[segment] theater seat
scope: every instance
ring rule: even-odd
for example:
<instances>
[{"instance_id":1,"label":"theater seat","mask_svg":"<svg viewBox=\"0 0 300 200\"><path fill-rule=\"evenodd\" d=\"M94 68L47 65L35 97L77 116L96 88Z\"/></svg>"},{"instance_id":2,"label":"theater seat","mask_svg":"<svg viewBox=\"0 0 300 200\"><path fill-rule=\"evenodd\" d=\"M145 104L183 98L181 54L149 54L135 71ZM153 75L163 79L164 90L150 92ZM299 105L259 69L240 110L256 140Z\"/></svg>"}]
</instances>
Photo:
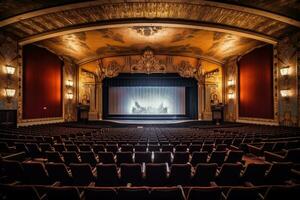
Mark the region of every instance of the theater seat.
<instances>
[{"instance_id":1,"label":"theater seat","mask_svg":"<svg viewBox=\"0 0 300 200\"><path fill-rule=\"evenodd\" d=\"M24 169L21 163L17 161L6 160L2 160L1 163L1 167L2 165L4 175L6 175L8 180L12 182L14 181L18 181L23 182L25 177L24 176Z\"/></svg>"},{"instance_id":2,"label":"theater seat","mask_svg":"<svg viewBox=\"0 0 300 200\"><path fill-rule=\"evenodd\" d=\"M23 163L22 163L24 170L25 179L26 183L30 184L34 184L47 185L52 183L52 182L49 176L43 163L35 162L25 162Z\"/></svg>"},{"instance_id":3,"label":"theater seat","mask_svg":"<svg viewBox=\"0 0 300 200\"><path fill-rule=\"evenodd\" d=\"M175 200L186 200L185 195L182 188L180 187L159 187L157 188L152 188L150 192L150 200L168 200L166 199Z\"/></svg>"},{"instance_id":4,"label":"theater seat","mask_svg":"<svg viewBox=\"0 0 300 200\"><path fill-rule=\"evenodd\" d=\"M122 163L133 163L133 157L132 152L117 152L116 155L117 160L117 164L118 166Z\"/></svg>"},{"instance_id":5,"label":"theater seat","mask_svg":"<svg viewBox=\"0 0 300 200\"><path fill-rule=\"evenodd\" d=\"M117 186L120 184L120 180L118 175L117 166L114 164L99 164L96 166L97 170L97 174L96 183L95 181L96 186Z\"/></svg>"},{"instance_id":6,"label":"theater seat","mask_svg":"<svg viewBox=\"0 0 300 200\"><path fill-rule=\"evenodd\" d=\"M98 144L94 144L92 148L93 148L93 152L96 154L98 154L99 151L104 152L105 150L105 149L104 145Z\"/></svg>"},{"instance_id":7,"label":"theater seat","mask_svg":"<svg viewBox=\"0 0 300 200\"><path fill-rule=\"evenodd\" d=\"M68 171L68 170L65 164L61 163L46 163L45 166L49 175L49 176L53 182L59 182L63 185L70 185L74 182L73 181L72 177Z\"/></svg>"},{"instance_id":8,"label":"theater seat","mask_svg":"<svg viewBox=\"0 0 300 200\"><path fill-rule=\"evenodd\" d=\"M192 155L191 162L192 166L196 167L197 164L203 163L207 163L208 154L209 153L205 151L203 152L194 152Z\"/></svg>"},{"instance_id":9,"label":"theater seat","mask_svg":"<svg viewBox=\"0 0 300 200\"><path fill-rule=\"evenodd\" d=\"M220 187L216 187L216 186L214 187L191 187L188 192L187 199L190 200L202 200L200 199L207 200L221 200L222 198L222 191Z\"/></svg>"},{"instance_id":10,"label":"theater seat","mask_svg":"<svg viewBox=\"0 0 300 200\"><path fill-rule=\"evenodd\" d=\"M187 152L175 152L174 154L173 163L176 164L185 164L189 162L189 153Z\"/></svg>"},{"instance_id":11,"label":"theater seat","mask_svg":"<svg viewBox=\"0 0 300 200\"><path fill-rule=\"evenodd\" d=\"M282 162L280 163L273 163L270 168L265 177L266 183L269 184L277 185L280 184L285 184L286 181L290 180L290 175L292 167L293 164L290 162Z\"/></svg>"},{"instance_id":12,"label":"theater seat","mask_svg":"<svg viewBox=\"0 0 300 200\"><path fill-rule=\"evenodd\" d=\"M39 200L46 199L45 196L46 195L40 195L34 186L26 185L0 185L0 197L1 199L1 195L5 196L5 200Z\"/></svg>"},{"instance_id":13,"label":"theater seat","mask_svg":"<svg viewBox=\"0 0 300 200\"><path fill-rule=\"evenodd\" d=\"M189 164L173 164L171 167L171 169L169 177L169 184L174 186L177 185L182 185L187 186L185 185L190 185L191 181L191 165Z\"/></svg>"},{"instance_id":14,"label":"theater seat","mask_svg":"<svg viewBox=\"0 0 300 200\"><path fill-rule=\"evenodd\" d=\"M145 175L146 173L146 184L150 186L163 186L167 184L167 165L165 164L156 164L152 163L154 164L146 164Z\"/></svg>"},{"instance_id":15,"label":"theater seat","mask_svg":"<svg viewBox=\"0 0 300 200\"><path fill-rule=\"evenodd\" d=\"M196 186L211 186L215 180L217 169L218 167L216 163L213 163L209 164L198 164L196 167L195 173L192 179L192 184Z\"/></svg>"},{"instance_id":16,"label":"theater seat","mask_svg":"<svg viewBox=\"0 0 300 200\"><path fill-rule=\"evenodd\" d=\"M76 152L74 151L64 151L63 153L62 151L62 156L63 154L65 164L70 165L72 163L80 163L80 161Z\"/></svg>"},{"instance_id":17,"label":"theater seat","mask_svg":"<svg viewBox=\"0 0 300 200\"><path fill-rule=\"evenodd\" d=\"M229 200L256 200L260 198L258 190L258 188L252 187L233 187L231 188L230 188L226 195L223 194L224 199Z\"/></svg>"},{"instance_id":18,"label":"theater seat","mask_svg":"<svg viewBox=\"0 0 300 200\"><path fill-rule=\"evenodd\" d=\"M273 186L269 187L265 194L266 195L260 195L263 196L263 200L299 200L300 192L300 185L286 186L280 185L282 186Z\"/></svg>"},{"instance_id":19,"label":"theater seat","mask_svg":"<svg viewBox=\"0 0 300 200\"><path fill-rule=\"evenodd\" d=\"M149 191L148 187L122 187L117 190L118 195L118 200L149 200Z\"/></svg>"},{"instance_id":20,"label":"theater seat","mask_svg":"<svg viewBox=\"0 0 300 200\"><path fill-rule=\"evenodd\" d=\"M152 153L150 152L135 152L134 157L135 157L134 161L135 159L135 163L151 163L152 161L152 157L151 159Z\"/></svg>"},{"instance_id":21,"label":"theater seat","mask_svg":"<svg viewBox=\"0 0 300 200\"><path fill-rule=\"evenodd\" d=\"M121 179L122 183L126 185L127 184L129 183L134 186L142 185L143 184L142 181L143 181L142 166L139 164L121 164L120 168L121 170Z\"/></svg>"},{"instance_id":22,"label":"theater seat","mask_svg":"<svg viewBox=\"0 0 300 200\"><path fill-rule=\"evenodd\" d=\"M105 187L86 187L84 190L84 194L85 200L102 200L100 199L107 200L117 200L117 190L115 188Z\"/></svg>"},{"instance_id":23,"label":"theater seat","mask_svg":"<svg viewBox=\"0 0 300 200\"><path fill-rule=\"evenodd\" d=\"M64 163L64 161L60 153L56 151L46 151L45 154L46 152L46 157L48 160L48 162L60 163Z\"/></svg>"},{"instance_id":24,"label":"theater seat","mask_svg":"<svg viewBox=\"0 0 300 200\"><path fill-rule=\"evenodd\" d=\"M270 165L268 164L263 164L249 163L244 170L242 174L241 179L244 182L250 182L255 185L261 185L265 183L264 177L266 173L266 172L270 167Z\"/></svg>"},{"instance_id":25,"label":"theater seat","mask_svg":"<svg viewBox=\"0 0 300 200\"><path fill-rule=\"evenodd\" d=\"M233 163L242 162L242 158L244 154L244 152L242 151L236 151L230 150L228 153L228 155L226 159L225 158L225 163Z\"/></svg>"},{"instance_id":26,"label":"theater seat","mask_svg":"<svg viewBox=\"0 0 300 200\"><path fill-rule=\"evenodd\" d=\"M99 162L105 164L114 164L115 162L114 156L112 152L98 152L98 154Z\"/></svg>"},{"instance_id":27,"label":"theater seat","mask_svg":"<svg viewBox=\"0 0 300 200\"><path fill-rule=\"evenodd\" d=\"M226 154L226 151L213 151L211 154L209 161L209 163L217 163L219 167L220 166L224 163L224 162Z\"/></svg>"},{"instance_id":28,"label":"theater seat","mask_svg":"<svg viewBox=\"0 0 300 200\"><path fill-rule=\"evenodd\" d=\"M90 151L81 151L80 154L81 162L83 163L87 163L94 167L96 166L97 162L97 160L95 156L94 152Z\"/></svg>"},{"instance_id":29,"label":"theater seat","mask_svg":"<svg viewBox=\"0 0 300 200\"><path fill-rule=\"evenodd\" d=\"M73 163L69 165L71 166L70 167L72 174L74 182L74 184L80 186L84 186L88 185L95 180L95 178L91 167L89 164L83 163L77 164Z\"/></svg>"},{"instance_id":30,"label":"theater seat","mask_svg":"<svg viewBox=\"0 0 300 200\"><path fill-rule=\"evenodd\" d=\"M171 152L154 152L154 163L166 163L170 164L171 162Z\"/></svg>"},{"instance_id":31,"label":"theater seat","mask_svg":"<svg viewBox=\"0 0 300 200\"><path fill-rule=\"evenodd\" d=\"M59 187L48 187L47 190L47 199L50 200L65 200L69 199L76 200L81 200L83 197L83 193L80 193L78 189L76 187L66 186L61 186Z\"/></svg>"},{"instance_id":32,"label":"theater seat","mask_svg":"<svg viewBox=\"0 0 300 200\"><path fill-rule=\"evenodd\" d=\"M217 176L216 181L218 185L223 186L233 186L238 185L241 183L240 174L243 166L241 165L243 164L238 164L227 163L223 164Z\"/></svg>"}]
</instances>

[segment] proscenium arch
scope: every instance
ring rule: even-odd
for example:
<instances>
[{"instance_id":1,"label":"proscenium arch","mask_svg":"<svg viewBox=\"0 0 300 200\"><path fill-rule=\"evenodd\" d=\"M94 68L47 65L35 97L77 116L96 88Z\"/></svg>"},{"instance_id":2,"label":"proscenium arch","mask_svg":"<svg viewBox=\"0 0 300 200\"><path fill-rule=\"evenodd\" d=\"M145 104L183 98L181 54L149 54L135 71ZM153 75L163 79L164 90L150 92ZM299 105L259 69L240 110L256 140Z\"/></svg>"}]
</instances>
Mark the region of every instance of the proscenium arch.
<instances>
[{"instance_id":1,"label":"proscenium arch","mask_svg":"<svg viewBox=\"0 0 300 200\"><path fill-rule=\"evenodd\" d=\"M253 39L275 45L278 42L277 39L266 35L251 31L239 28L223 25L207 23L199 23L192 21L168 20L159 20L161 19L149 20L142 19L140 20L128 20L108 21L99 23L99 22L91 24L77 25L77 26L62 28L57 30L39 34L27 37L19 41L19 45L23 46L24 45L36 42L43 40L68 34L94 30L98 30L112 28L117 28L133 26L160 26L174 28L184 28L204 30L210 31L221 32L236 35L247 38Z\"/></svg>"}]
</instances>

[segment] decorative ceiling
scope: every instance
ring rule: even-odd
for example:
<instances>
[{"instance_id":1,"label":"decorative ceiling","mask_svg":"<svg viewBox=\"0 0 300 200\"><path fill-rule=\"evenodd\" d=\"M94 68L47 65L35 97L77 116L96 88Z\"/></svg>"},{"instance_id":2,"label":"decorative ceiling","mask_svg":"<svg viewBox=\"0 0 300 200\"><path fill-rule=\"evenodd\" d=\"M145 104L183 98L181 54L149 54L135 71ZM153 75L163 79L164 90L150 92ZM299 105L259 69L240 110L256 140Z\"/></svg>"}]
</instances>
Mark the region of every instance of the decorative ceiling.
<instances>
[{"instance_id":1,"label":"decorative ceiling","mask_svg":"<svg viewBox=\"0 0 300 200\"><path fill-rule=\"evenodd\" d=\"M44 40L36 43L38 45L46 47L60 55L72 57L79 63L91 61L100 58L115 56L141 54L144 49L148 47L154 50L155 54L166 55L177 55L193 57L201 57L221 62L230 56L237 55L263 43L252 39L242 37L235 35L217 32L183 28L172 28L157 26L149 26L137 27L131 27L115 28L89 31L71 34L66 35Z\"/></svg>"},{"instance_id":2,"label":"decorative ceiling","mask_svg":"<svg viewBox=\"0 0 300 200\"><path fill-rule=\"evenodd\" d=\"M144 48L151 47L156 54L165 54L196 57L204 57L215 61L222 62L230 56L242 54L250 49L267 43L276 44L279 39L286 35L299 31L300 25L300 5L299 0L185 0L136 0L132 1L124 0L62 0L58 1L26 0L22 1L12 0L0 1L0 23L1 31L15 36L21 46L33 43L47 48L61 55L70 56L80 63L103 57L124 55L141 54Z\"/></svg>"}]
</instances>

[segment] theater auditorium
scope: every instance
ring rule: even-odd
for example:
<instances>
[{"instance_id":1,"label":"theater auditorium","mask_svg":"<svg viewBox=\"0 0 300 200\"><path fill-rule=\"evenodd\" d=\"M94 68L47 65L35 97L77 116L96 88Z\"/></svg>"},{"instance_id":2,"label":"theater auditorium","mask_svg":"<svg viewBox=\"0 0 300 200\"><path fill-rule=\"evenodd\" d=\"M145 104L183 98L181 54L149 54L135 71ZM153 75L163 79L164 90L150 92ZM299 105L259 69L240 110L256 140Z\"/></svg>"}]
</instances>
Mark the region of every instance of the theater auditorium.
<instances>
[{"instance_id":1,"label":"theater auditorium","mask_svg":"<svg viewBox=\"0 0 300 200\"><path fill-rule=\"evenodd\" d=\"M300 200L300 2L295 0L74 0L1 0L0 5L0 199L9 200Z\"/></svg>"}]
</instances>

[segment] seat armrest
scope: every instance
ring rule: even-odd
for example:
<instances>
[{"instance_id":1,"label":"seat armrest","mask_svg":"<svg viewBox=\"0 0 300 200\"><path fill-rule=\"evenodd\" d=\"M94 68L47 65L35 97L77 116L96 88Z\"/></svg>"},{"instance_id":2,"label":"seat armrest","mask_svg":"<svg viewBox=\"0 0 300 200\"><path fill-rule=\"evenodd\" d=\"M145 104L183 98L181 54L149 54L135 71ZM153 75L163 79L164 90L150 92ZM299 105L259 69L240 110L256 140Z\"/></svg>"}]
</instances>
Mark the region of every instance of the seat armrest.
<instances>
[{"instance_id":1,"label":"seat armrest","mask_svg":"<svg viewBox=\"0 0 300 200\"><path fill-rule=\"evenodd\" d=\"M230 148L233 150L239 150L239 148L233 145L230 145Z\"/></svg>"},{"instance_id":2,"label":"seat armrest","mask_svg":"<svg viewBox=\"0 0 300 200\"><path fill-rule=\"evenodd\" d=\"M257 200L264 200L264 196L260 193L259 192L258 196L259 199Z\"/></svg>"},{"instance_id":3,"label":"seat armrest","mask_svg":"<svg viewBox=\"0 0 300 200\"><path fill-rule=\"evenodd\" d=\"M219 186L215 183L217 182L212 181L211 183L210 181L210 186L214 187Z\"/></svg>"},{"instance_id":4,"label":"seat armrest","mask_svg":"<svg viewBox=\"0 0 300 200\"><path fill-rule=\"evenodd\" d=\"M226 200L226 196L223 191L222 193L221 191L221 198L222 200Z\"/></svg>"},{"instance_id":5,"label":"seat armrest","mask_svg":"<svg viewBox=\"0 0 300 200\"><path fill-rule=\"evenodd\" d=\"M62 184L58 181L54 182L51 186L60 186Z\"/></svg>"},{"instance_id":6,"label":"seat armrest","mask_svg":"<svg viewBox=\"0 0 300 200\"><path fill-rule=\"evenodd\" d=\"M271 152L265 151L264 153L265 159L266 161L273 162L273 161L280 162L284 161L284 157L282 156Z\"/></svg>"}]
</instances>

